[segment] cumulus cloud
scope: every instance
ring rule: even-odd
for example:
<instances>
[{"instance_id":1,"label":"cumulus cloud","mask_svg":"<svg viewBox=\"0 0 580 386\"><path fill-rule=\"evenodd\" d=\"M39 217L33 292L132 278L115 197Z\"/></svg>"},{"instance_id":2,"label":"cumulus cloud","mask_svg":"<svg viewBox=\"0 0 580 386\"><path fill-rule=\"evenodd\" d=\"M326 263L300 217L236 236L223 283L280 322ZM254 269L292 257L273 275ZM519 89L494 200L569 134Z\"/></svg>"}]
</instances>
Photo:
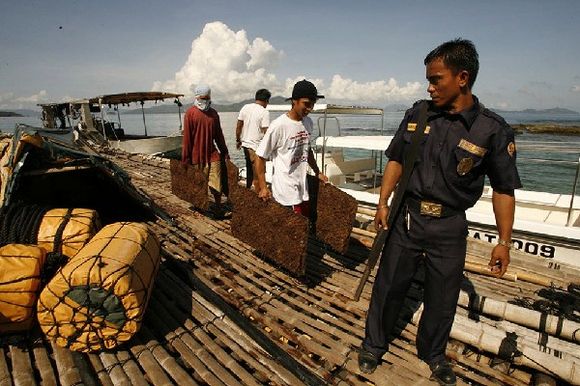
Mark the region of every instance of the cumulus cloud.
<instances>
[{"instance_id":1,"label":"cumulus cloud","mask_svg":"<svg viewBox=\"0 0 580 386\"><path fill-rule=\"evenodd\" d=\"M323 80L303 75L299 75L279 81L274 71L285 55L283 51L276 48L268 41L261 37L257 37L250 42L245 30L233 31L224 23L217 21L205 25L201 34L192 41L190 53L185 63L172 79L164 81L156 81L153 85L152 90L182 93L191 98L194 87L201 83L210 85L212 89L212 98L220 103L241 101L253 95L258 88L267 88L275 95L290 96L294 83L299 80L307 79L313 82L321 94L325 95L328 102L341 103L374 103L409 102L425 95L421 82L411 82L401 85L394 79L361 82L335 74L328 84Z\"/></svg>"},{"instance_id":2,"label":"cumulus cloud","mask_svg":"<svg viewBox=\"0 0 580 386\"><path fill-rule=\"evenodd\" d=\"M259 88L268 88L276 92L279 88L279 83L272 71L283 56L283 51L276 50L268 41L258 37L250 43L244 30L235 32L222 22L213 22L206 24L200 36L193 40L189 56L185 64L175 75L174 79L163 82L155 82L152 89L182 93L191 96L193 88L198 84L203 83L211 85L213 98L222 101L237 101L245 99Z\"/></svg>"},{"instance_id":3,"label":"cumulus cloud","mask_svg":"<svg viewBox=\"0 0 580 386\"><path fill-rule=\"evenodd\" d=\"M24 103L39 103L45 101L47 96L47 91L45 90L41 90L36 94L29 96L23 97L19 97L15 99L15 102Z\"/></svg>"},{"instance_id":4,"label":"cumulus cloud","mask_svg":"<svg viewBox=\"0 0 580 386\"><path fill-rule=\"evenodd\" d=\"M331 83L326 92L329 98L340 100L359 100L367 102L382 102L407 101L416 99L424 92L421 82L407 82L405 86L400 86L394 78L390 78L387 82L383 80L360 83L351 79L344 78L339 75L334 75Z\"/></svg>"},{"instance_id":5,"label":"cumulus cloud","mask_svg":"<svg viewBox=\"0 0 580 386\"><path fill-rule=\"evenodd\" d=\"M12 109L33 108L37 108L36 104L44 102L47 100L47 95L48 95L46 90L41 90L37 93L29 96L17 96L12 92L0 93L0 109Z\"/></svg>"}]
</instances>

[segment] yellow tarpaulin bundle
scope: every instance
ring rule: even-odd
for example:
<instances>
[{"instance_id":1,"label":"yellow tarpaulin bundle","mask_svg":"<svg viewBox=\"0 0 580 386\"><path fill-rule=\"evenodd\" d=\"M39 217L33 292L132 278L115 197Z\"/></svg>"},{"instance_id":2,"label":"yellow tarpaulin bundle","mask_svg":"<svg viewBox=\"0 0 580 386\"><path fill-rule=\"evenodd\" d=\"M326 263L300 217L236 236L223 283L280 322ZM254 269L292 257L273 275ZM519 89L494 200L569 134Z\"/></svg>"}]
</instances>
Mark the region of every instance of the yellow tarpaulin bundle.
<instances>
[{"instance_id":1,"label":"yellow tarpaulin bundle","mask_svg":"<svg viewBox=\"0 0 580 386\"><path fill-rule=\"evenodd\" d=\"M124 222L111 224L104 227L58 272L41 293L38 304L38 318L41 328L48 337L55 340L59 346L85 352L112 348L130 339L140 327L151 292L154 279L159 267L160 257L159 243L154 235L145 224Z\"/></svg>"},{"instance_id":2,"label":"yellow tarpaulin bundle","mask_svg":"<svg viewBox=\"0 0 580 386\"><path fill-rule=\"evenodd\" d=\"M100 227L100 223L97 212L91 209L86 209L80 208L74 209L57 208L48 211L43 217L38 231L37 244L49 252L53 251L59 236L62 248L62 254L71 257L75 255L96 233Z\"/></svg>"},{"instance_id":3,"label":"yellow tarpaulin bundle","mask_svg":"<svg viewBox=\"0 0 580 386\"><path fill-rule=\"evenodd\" d=\"M17 244L8 244L0 248L0 333L19 332L27 330L31 327L35 315L34 310L40 288L40 275L46 254L45 250L36 246Z\"/></svg>"}]
</instances>

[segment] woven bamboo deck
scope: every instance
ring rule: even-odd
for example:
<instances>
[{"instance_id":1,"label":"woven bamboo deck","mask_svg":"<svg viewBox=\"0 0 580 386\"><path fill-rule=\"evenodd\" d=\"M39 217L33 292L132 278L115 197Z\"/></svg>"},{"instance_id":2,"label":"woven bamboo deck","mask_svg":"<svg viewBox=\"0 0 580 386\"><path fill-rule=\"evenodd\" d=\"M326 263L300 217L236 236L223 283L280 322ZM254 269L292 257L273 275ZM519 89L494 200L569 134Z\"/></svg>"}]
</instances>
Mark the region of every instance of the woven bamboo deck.
<instances>
[{"instance_id":1,"label":"woven bamboo deck","mask_svg":"<svg viewBox=\"0 0 580 386\"><path fill-rule=\"evenodd\" d=\"M156 220L149 223L161 240L164 257L147 312L146 321L137 335L126 345L115 351L81 355L58 347L35 334L23 342L3 345L0 351L0 385L147 385L291 385L314 384L347 385L431 385L429 367L417 358L414 344L417 328L416 323L401 320L402 331L394 340L377 371L371 375L360 374L357 363L357 350L364 333L364 325L374 273L357 303L351 299L365 265L370 232L356 230L347 255L334 254L314 239L309 240L306 275L303 279L295 278L254 255L252 248L232 236L228 220L216 221L190 209L190 205L170 193L169 163L163 160L133 155L115 154L108 156L129 174L134 185L147 195L175 221ZM460 385L472 384L491 385L530 385L537 370L503 363L490 366L491 356L452 339L448 348ZM466 273L468 280L479 295L503 301L525 296L537 300L537 293L544 285L528 281L501 280L474 273ZM543 268L544 262L530 264L514 256L513 271L543 271L542 278L560 283L579 280L578 272L565 273ZM414 285L409 295L409 304L413 307L420 296L420 287ZM466 261L476 265L487 265L487 255L471 256ZM500 328L500 321L480 315L480 320ZM472 311L458 306L458 316L466 316ZM529 341L537 341L540 334L532 332ZM578 344L564 341L574 352Z\"/></svg>"}]
</instances>

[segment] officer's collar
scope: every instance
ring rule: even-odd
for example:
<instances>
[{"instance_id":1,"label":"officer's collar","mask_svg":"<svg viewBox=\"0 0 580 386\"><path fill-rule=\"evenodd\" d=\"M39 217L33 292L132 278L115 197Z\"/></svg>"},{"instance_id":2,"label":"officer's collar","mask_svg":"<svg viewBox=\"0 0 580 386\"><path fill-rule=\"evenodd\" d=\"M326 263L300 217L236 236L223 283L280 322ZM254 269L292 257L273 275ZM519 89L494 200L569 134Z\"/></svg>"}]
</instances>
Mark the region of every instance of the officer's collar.
<instances>
[{"instance_id":1,"label":"officer's collar","mask_svg":"<svg viewBox=\"0 0 580 386\"><path fill-rule=\"evenodd\" d=\"M452 113L439 109L435 107L431 104L431 116L437 116L441 115L453 119L457 119L461 120L467 130L469 130L473 124L475 120L483 108L478 99L474 94L473 97L474 102L472 106L467 109L461 111L457 113Z\"/></svg>"}]
</instances>

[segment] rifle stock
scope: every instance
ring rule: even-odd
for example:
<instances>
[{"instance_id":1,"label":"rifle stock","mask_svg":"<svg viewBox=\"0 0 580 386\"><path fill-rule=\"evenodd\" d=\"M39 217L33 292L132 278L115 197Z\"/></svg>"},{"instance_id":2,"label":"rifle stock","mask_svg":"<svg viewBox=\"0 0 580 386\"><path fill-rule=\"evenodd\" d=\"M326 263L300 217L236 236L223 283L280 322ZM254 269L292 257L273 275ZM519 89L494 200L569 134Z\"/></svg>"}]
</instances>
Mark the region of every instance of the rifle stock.
<instances>
[{"instance_id":1,"label":"rifle stock","mask_svg":"<svg viewBox=\"0 0 580 386\"><path fill-rule=\"evenodd\" d=\"M400 210L403 200L408 182L414 167L414 164L417 157L419 142L424 134L427 121L427 117L428 105L427 101L422 101L420 107L417 128L412 137L409 151L405 155L405 159L403 165L403 173L396 189L395 194L391 203L391 208L387 222L388 230L380 229L374 240L369 256L368 262L354 295L354 300L358 301L366 283L381 254L384 245L390 232L391 227L395 224L395 220Z\"/></svg>"}]
</instances>

